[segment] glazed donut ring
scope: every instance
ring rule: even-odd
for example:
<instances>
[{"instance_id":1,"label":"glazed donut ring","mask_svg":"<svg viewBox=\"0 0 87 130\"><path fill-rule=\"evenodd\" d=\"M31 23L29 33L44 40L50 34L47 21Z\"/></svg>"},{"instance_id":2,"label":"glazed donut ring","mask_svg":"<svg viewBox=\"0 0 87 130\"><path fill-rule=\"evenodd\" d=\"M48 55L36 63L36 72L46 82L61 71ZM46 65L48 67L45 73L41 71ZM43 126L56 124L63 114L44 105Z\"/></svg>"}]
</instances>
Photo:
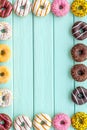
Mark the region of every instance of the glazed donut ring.
<instances>
[{"instance_id":1,"label":"glazed donut ring","mask_svg":"<svg viewBox=\"0 0 87 130\"><path fill-rule=\"evenodd\" d=\"M6 107L11 105L12 101L13 97L12 99L13 95L12 97L12 92L8 89L0 89L0 107Z\"/></svg>"},{"instance_id":2,"label":"glazed donut ring","mask_svg":"<svg viewBox=\"0 0 87 130\"><path fill-rule=\"evenodd\" d=\"M26 16L30 13L31 9L31 2L30 4L29 0L16 0L15 4L14 5L14 12L19 16Z\"/></svg>"},{"instance_id":3,"label":"glazed donut ring","mask_svg":"<svg viewBox=\"0 0 87 130\"><path fill-rule=\"evenodd\" d=\"M33 125L36 130L49 130L51 126L51 117L50 119L49 115L42 113L37 115L36 115L33 121Z\"/></svg>"},{"instance_id":4,"label":"glazed donut ring","mask_svg":"<svg viewBox=\"0 0 87 130\"><path fill-rule=\"evenodd\" d=\"M76 44L71 50L71 54L73 59L77 62L81 62L86 60L87 58L87 46L83 44Z\"/></svg>"},{"instance_id":5,"label":"glazed donut ring","mask_svg":"<svg viewBox=\"0 0 87 130\"><path fill-rule=\"evenodd\" d=\"M74 0L71 6L71 10L74 15L78 17L82 17L86 15L87 15L87 1L85 0Z\"/></svg>"},{"instance_id":6,"label":"glazed donut ring","mask_svg":"<svg viewBox=\"0 0 87 130\"><path fill-rule=\"evenodd\" d=\"M87 67L85 65L81 64L76 64L78 65L74 65L71 70L71 74L74 80L81 82L86 80L87 78Z\"/></svg>"},{"instance_id":7,"label":"glazed donut ring","mask_svg":"<svg viewBox=\"0 0 87 130\"><path fill-rule=\"evenodd\" d=\"M30 119L29 118L29 117L22 115L20 116L19 116L15 119L14 124L14 126L15 130L30 130L32 126L32 123Z\"/></svg>"},{"instance_id":8,"label":"glazed donut ring","mask_svg":"<svg viewBox=\"0 0 87 130\"><path fill-rule=\"evenodd\" d=\"M10 129L12 125L12 121L10 117L7 115L3 113L0 113L0 122L2 122L2 124L0 124L0 130L9 130ZM3 122L4 122L4 123L3 124Z\"/></svg>"},{"instance_id":9,"label":"glazed donut ring","mask_svg":"<svg viewBox=\"0 0 87 130\"><path fill-rule=\"evenodd\" d=\"M32 12L37 16L45 16L50 12L51 8L51 3L47 0L35 0L33 4L32 5Z\"/></svg>"},{"instance_id":10,"label":"glazed donut ring","mask_svg":"<svg viewBox=\"0 0 87 130\"><path fill-rule=\"evenodd\" d=\"M86 130L87 128L87 114L83 112L79 112L75 114L74 114L71 119L72 126L77 130Z\"/></svg>"},{"instance_id":11,"label":"glazed donut ring","mask_svg":"<svg viewBox=\"0 0 87 130\"><path fill-rule=\"evenodd\" d=\"M67 115L63 113L59 114L58 114L53 118L53 122L52 122L55 129L58 130L68 130L68 128L69 128L71 124L71 120L68 115Z\"/></svg>"},{"instance_id":12,"label":"glazed donut ring","mask_svg":"<svg viewBox=\"0 0 87 130\"><path fill-rule=\"evenodd\" d=\"M5 62L9 60L11 53L9 46L5 44L0 44L0 62Z\"/></svg>"},{"instance_id":13,"label":"glazed donut ring","mask_svg":"<svg viewBox=\"0 0 87 130\"><path fill-rule=\"evenodd\" d=\"M3 83L9 82L8 81L10 78L10 72L7 67L3 66L0 66L0 84Z\"/></svg>"},{"instance_id":14,"label":"glazed donut ring","mask_svg":"<svg viewBox=\"0 0 87 130\"><path fill-rule=\"evenodd\" d=\"M79 21L75 23L74 24L72 27L72 34L75 38L79 40L83 40L87 38L87 23L80 21Z\"/></svg>"},{"instance_id":15,"label":"glazed donut ring","mask_svg":"<svg viewBox=\"0 0 87 130\"><path fill-rule=\"evenodd\" d=\"M0 0L0 17L4 18L9 16L11 13L13 8L12 5L9 1L5 0Z\"/></svg>"},{"instance_id":16,"label":"glazed donut ring","mask_svg":"<svg viewBox=\"0 0 87 130\"><path fill-rule=\"evenodd\" d=\"M11 38L12 34L12 29L10 25L6 22L0 22L0 40L7 40Z\"/></svg>"},{"instance_id":17,"label":"glazed donut ring","mask_svg":"<svg viewBox=\"0 0 87 130\"><path fill-rule=\"evenodd\" d=\"M87 89L86 89L83 87L76 87L78 88L74 89L71 95L73 102L79 105L85 104L87 101Z\"/></svg>"}]
</instances>

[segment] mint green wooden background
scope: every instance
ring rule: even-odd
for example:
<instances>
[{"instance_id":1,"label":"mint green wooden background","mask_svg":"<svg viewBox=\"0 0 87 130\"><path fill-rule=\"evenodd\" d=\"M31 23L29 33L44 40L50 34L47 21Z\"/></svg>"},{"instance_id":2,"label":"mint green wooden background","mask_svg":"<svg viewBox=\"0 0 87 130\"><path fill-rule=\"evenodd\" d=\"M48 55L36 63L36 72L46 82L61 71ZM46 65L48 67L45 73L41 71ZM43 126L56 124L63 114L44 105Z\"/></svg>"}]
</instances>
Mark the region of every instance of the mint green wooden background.
<instances>
[{"instance_id":1,"label":"mint green wooden background","mask_svg":"<svg viewBox=\"0 0 87 130\"><path fill-rule=\"evenodd\" d=\"M51 12L48 16L41 18L43 17L37 17L33 15L30 13L27 17L21 18L17 16L14 13L9 17L5 19L0 19L0 21L5 21L9 22L12 26L13 30L13 36L11 40L5 41L0 41L0 43L4 43L8 44L11 48L12 52L12 56L10 61L6 63L0 64L1 65L5 65L9 67L11 71L12 74L11 79L7 84L4 84L0 85L1 88L6 88L4 87L11 89L13 92L14 98L12 106L11 106L7 108L0 108L0 112L4 112L10 115L12 119L21 114L23 114L29 116L33 120L33 116L37 113L43 112L49 114L52 118L56 113L60 113L62 112L67 114L71 117L74 112L81 111L87 112L87 104L80 106L74 105L74 104L71 100L71 93L74 88L80 85L87 87L87 82L80 83L74 82L75 81L71 78L70 71L71 67L74 65L74 61L72 59L70 55L70 50L73 46L74 44L79 43L81 41L77 41L72 37L71 32L71 28L74 22L80 20L86 21L87 23L87 19L86 17L82 18L78 18L74 17L71 13L64 17L55 17ZM80 43L87 43L87 40L85 40ZM73 0L69 0L70 5L71 4ZM69 130L73 130L72 126ZM14 0L10 2L14 2ZM87 61L85 61L86 65ZM53 128L50 129L53 130Z\"/></svg>"}]
</instances>

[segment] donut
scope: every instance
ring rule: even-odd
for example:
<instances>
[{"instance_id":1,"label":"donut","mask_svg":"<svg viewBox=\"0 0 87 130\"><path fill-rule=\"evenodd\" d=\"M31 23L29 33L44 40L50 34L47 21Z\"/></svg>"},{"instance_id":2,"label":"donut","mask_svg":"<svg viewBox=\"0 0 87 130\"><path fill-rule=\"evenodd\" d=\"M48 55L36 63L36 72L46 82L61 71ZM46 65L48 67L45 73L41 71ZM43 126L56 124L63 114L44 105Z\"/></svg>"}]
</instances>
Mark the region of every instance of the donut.
<instances>
[{"instance_id":1,"label":"donut","mask_svg":"<svg viewBox=\"0 0 87 130\"><path fill-rule=\"evenodd\" d=\"M87 101L87 89L86 89L83 87L76 87L78 88L74 89L71 95L72 99L75 104L81 105L86 103Z\"/></svg>"},{"instance_id":2,"label":"donut","mask_svg":"<svg viewBox=\"0 0 87 130\"><path fill-rule=\"evenodd\" d=\"M70 10L70 6L67 0L54 0L51 6L51 9L52 13L56 16L62 16L66 15L69 11Z\"/></svg>"},{"instance_id":3,"label":"donut","mask_svg":"<svg viewBox=\"0 0 87 130\"><path fill-rule=\"evenodd\" d=\"M12 30L10 25L6 22L0 22L0 40L7 40L11 38L12 34Z\"/></svg>"},{"instance_id":4,"label":"donut","mask_svg":"<svg viewBox=\"0 0 87 130\"><path fill-rule=\"evenodd\" d=\"M58 114L53 118L53 122L52 123L55 129L58 130L66 130L70 127L71 123L71 120L68 115L61 113L62 114Z\"/></svg>"},{"instance_id":5,"label":"donut","mask_svg":"<svg viewBox=\"0 0 87 130\"><path fill-rule=\"evenodd\" d=\"M29 117L22 115L18 116L14 121L14 126L15 130L30 130L32 126L32 122L31 121L29 118Z\"/></svg>"},{"instance_id":6,"label":"donut","mask_svg":"<svg viewBox=\"0 0 87 130\"><path fill-rule=\"evenodd\" d=\"M77 62L81 62L86 60L87 58L87 46L83 44L76 44L71 50L71 54L73 59Z\"/></svg>"},{"instance_id":7,"label":"donut","mask_svg":"<svg viewBox=\"0 0 87 130\"><path fill-rule=\"evenodd\" d=\"M74 65L71 70L71 74L73 79L80 82L85 81L87 78L87 67L85 65L81 64L76 64L78 65Z\"/></svg>"},{"instance_id":8,"label":"donut","mask_svg":"<svg viewBox=\"0 0 87 130\"><path fill-rule=\"evenodd\" d=\"M33 11L34 15L39 16L45 16L50 12L51 8L51 3L47 0L34 0L33 4L32 5L32 13Z\"/></svg>"},{"instance_id":9,"label":"donut","mask_svg":"<svg viewBox=\"0 0 87 130\"><path fill-rule=\"evenodd\" d=\"M36 130L49 130L51 126L51 119L49 115L42 113L37 115L36 115L33 121L33 125L35 129Z\"/></svg>"},{"instance_id":10,"label":"donut","mask_svg":"<svg viewBox=\"0 0 87 130\"><path fill-rule=\"evenodd\" d=\"M3 83L9 82L8 81L10 78L10 72L7 67L3 66L0 66L0 84Z\"/></svg>"},{"instance_id":11,"label":"donut","mask_svg":"<svg viewBox=\"0 0 87 130\"><path fill-rule=\"evenodd\" d=\"M71 123L73 127L77 130L86 130L87 128L87 114L83 112L78 112L74 114L71 119Z\"/></svg>"},{"instance_id":12,"label":"donut","mask_svg":"<svg viewBox=\"0 0 87 130\"><path fill-rule=\"evenodd\" d=\"M9 60L11 53L9 46L5 44L0 44L0 62L5 62Z\"/></svg>"},{"instance_id":13,"label":"donut","mask_svg":"<svg viewBox=\"0 0 87 130\"><path fill-rule=\"evenodd\" d=\"M11 3L7 0L0 0L0 17L4 18L8 17L11 13L13 8Z\"/></svg>"},{"instance_id":14,"label":"donut","mask_svg":"<svg viewBox=\"0 0 87 130\"><path fill-rule=\"evenodd\" d=\"M0 89L0 107L6 107L11 105L12 101L12 92L8 89Z\"/></svg>"},{"instance_id":15,"label":"donut","mask_svg":"<svg viewBox=\"0 0 87 130\"><path fill-rule=\"evenodd\" d=\"M78 40L83 40L87 38L87 23L80 21L79 21L75 23L74 24L72 27L72 35Z\"/></svg>"},{"instance_id":16,"label":"donut","mask_svg":"<svg viewBox=\"0 0 87 130\"><path fill-rule=\"evenodd\" d=\"M74 15L78 17L82 17L87 15L87 1L85 0L74 0L72 4L71 5L71 10Z\"/></svg>"},{"instance_id":17,"label":"donut","mask_svg":"<svg viewBox=\"0 0 87 130\"><path fill-rule=\"evenodd\" d=\"M15 4L14 5L14 12L19 16L26 16L30 13L31 9L31 4L29 0L16 0Z\"/></svg>"},{"instance_id":18,"label":"donut","mask_svg":"<svg viewBox=\"0 0 87 130\"><path fill-rule=\"evenodd\" d=\"M12 121L10 117L6 114L2 113L0 113L0 123L1 121L0 126L0 130L9 130L10 129L12 125Z\"/></svg>"}]
</instances>

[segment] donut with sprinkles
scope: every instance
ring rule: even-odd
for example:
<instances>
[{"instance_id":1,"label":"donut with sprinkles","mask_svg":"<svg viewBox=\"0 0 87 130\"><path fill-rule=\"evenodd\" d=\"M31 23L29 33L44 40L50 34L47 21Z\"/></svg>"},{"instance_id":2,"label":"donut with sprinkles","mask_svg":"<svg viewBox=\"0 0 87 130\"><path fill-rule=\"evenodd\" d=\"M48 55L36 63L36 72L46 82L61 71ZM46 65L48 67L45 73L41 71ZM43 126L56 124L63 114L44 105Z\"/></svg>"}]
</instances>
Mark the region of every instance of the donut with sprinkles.
<instances>
[{"instance_id":1,"label":"donut with sprinkles","mask_svg":"<svg viewBox=\"0 0 87 130\"><path fill-rule=\"evenodd\" d=\"M26 16L30 13L31 9L31 4L29 0L16 0L15 4L14 5L14 12L19 16Z\"/></svg>"},{"instance_id":2,"label":"donut with sprinkles","mask_svg":"<svg viewBox=\"0 0 87 130\"><path fill-rule=\"evenodd\" d=\"M85 22L79 21L75 23L74 24L72 27L72 35L78 40L83 40L87 38L87 24Z\"/></svg>"},{"instance_id":3,"label":"donut with sprinkles","mask_svg":"<svg viewBox=\"0 0 87 130\"><path fill-rule=\"evenodd\" d=\"M15 130L30 130L32 126L32 122L31 121L29 118L29 117L22 115L18 116L14 121L14 126Z\"/></svg>"},{"instance_id":4,"label":"donut with sprinkles","mask_svg":"<svg viewBox=\"0 0 87 130\"><path fill-rule=\"evenodd\" d=\"M73 102L79 105L85 104L87 101L87 89L86 89L83 87L76 87L78 88L74 89L71 95Z\"/></svg>"},{"instance_id":5,"label":"donut with sprinkles","mask_svg":"<svg viewBox=\"0 0 87 130\"><path fill-rule=\"evenodd\" d=\"M51 119L49 115L42 113L37 115L36 115L33 121L33 125L35 129L36 130L49 130L51 126Z\"/></svg>"},{"instance_id":6,"label":"donut with sprinkles","mask_svg":"<svg viewBox=\"0 0 87 130\"><path fill-rule=\"evenodd\" d=\"M51 8L51 3L47 0L35 0L33 4L32 5L32 12L37 16L45 16L50 12Z\"/></svg>"}]
</instances>

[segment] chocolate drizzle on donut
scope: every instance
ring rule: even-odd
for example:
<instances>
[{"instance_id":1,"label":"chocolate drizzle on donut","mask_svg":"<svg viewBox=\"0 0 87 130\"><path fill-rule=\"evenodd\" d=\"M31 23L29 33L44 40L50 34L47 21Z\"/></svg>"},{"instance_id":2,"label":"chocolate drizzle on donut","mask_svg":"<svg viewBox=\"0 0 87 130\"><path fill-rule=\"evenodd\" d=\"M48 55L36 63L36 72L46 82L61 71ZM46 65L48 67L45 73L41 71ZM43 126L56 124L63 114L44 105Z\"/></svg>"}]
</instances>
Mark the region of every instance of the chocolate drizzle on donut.
<instances>
[{"instance_id":1,"label":"chocolate drizzle on donut","mask_svg":"<svg viewBox=\"0 0 87 130\"><path fill-rule=\"evenodd\" d=\"M87 38L87 24L85 22L79 21L75 23L72 28L72 34L75 38L79 40L83 40Z\"/></svg>"}]
</instances>

